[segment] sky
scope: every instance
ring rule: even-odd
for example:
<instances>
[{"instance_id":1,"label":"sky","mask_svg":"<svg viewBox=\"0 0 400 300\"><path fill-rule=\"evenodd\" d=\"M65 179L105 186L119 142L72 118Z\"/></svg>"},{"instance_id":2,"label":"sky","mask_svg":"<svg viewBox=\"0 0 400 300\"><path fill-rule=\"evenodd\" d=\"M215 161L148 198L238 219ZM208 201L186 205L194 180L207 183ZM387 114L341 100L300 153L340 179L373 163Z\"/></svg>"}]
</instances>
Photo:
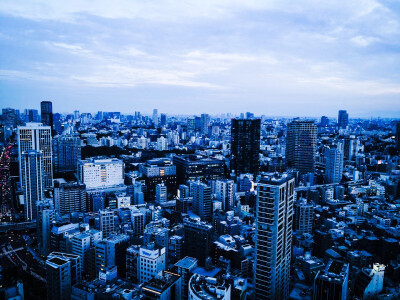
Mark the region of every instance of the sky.
<instances>
[{"instance_id":1,"label":"sky","mask_svg":"<svg viewBox=\"0 0 400 300\"><path fill-rule=\"evenodd\" d=\"M236 113L251 111L257 115L278 116L337 116L338 109L346 109L352 117L400 117L400 0L353 0L349 1L327 0L198 0L143 0L97 1L0 0L0 107L27 108L38 108L42 100L52 100L54 112L70 112L77 109L82 112L115 111L130 113L136 111L151 112L154 107L167 114Z\"/></svg>"}]
</instances>

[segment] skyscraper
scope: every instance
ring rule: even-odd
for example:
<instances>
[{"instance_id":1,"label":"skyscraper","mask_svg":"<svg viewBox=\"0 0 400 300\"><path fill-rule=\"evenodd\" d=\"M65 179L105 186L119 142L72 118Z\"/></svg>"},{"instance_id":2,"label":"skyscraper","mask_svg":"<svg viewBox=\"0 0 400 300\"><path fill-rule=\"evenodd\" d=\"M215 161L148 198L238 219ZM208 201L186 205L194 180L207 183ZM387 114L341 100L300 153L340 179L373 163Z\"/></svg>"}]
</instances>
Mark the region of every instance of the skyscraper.
<instances>
[{"instance_id":1,"label":"skyscraper","mask_svg":"<svg viewBox=\"0 0 400 300\"><path fill-rule=\"evenodd\" d=\"M206 135L208 134L208 130L210 122L210 116L207 114L201 114L201 132Z\"/></svg>"},{"instance_id":2,"label":"skyscraper","mask_svg":"<svg viewBox=\"0 0 400 300\"><path fill-rule=\"evenodd\" d=\"M269 175L261 178L258 184L257 193L256 244L256 258L255 287L256 299L288 299L289 295L290 267L292 239L292 231L293 209L295 179L289 173Z\"/></svg>"},{"instance_id":3,"label":"skyscraper","mask_svg":"<svg viewBox=\"0 0 400 300\"><path fill-rule=\"evenodd\" d=\"M37 202L44 200L43 156L42 152L39 152L35 150L29 150L22 153L22 156L20 156L21 171L21 186L23 190L24 196L24 211L25 219L28 221L37 220Z\"/></svg>"},{"instance_id":4,"label":"skyscraper","mask_svg":"<svg viewBox=\"0 0 400 300\"><path fill-rule=\"evenodd\" d=\"M346 128L348 124L348 120L349 116L346 110L339 110L338 117L338 127L341 128Z\"/></svg>"},{"instance_id":5,"label":"skyscraper","mask_svg":"<svg viewBox=\"0 0 400 300\"><path fill-rule=\"evenodd\" d=\"M53 140L54 165L55 173L66 172L76 172L77 168L77 164L81 157L81 141L79 137L71 136L56 136Z\"/></svg>"},{"instance_id":6,"label":"skyscraper","mask_svg":"<svg viewBox=\"0 0 400 300\"><path fill-rule=\"evenodd\" d=\"M50 101L42 101L41 104L41 123L43 123L43 125L50 126L51 129L53 129L53 117L52 102Z\"/></svg>"},{"instance_id":7,"label":"skyscraper","mask_svg":"<svg viewBox=\"0 0 400 300\"><path fill-rule=\"evenodd\" d=\"M18 127L18 150L19 156L20 178L22 178L22 172L21 174L22 166L22 153L31 150L41 151L43 156L43 169L44 185L46 189L52 187L53 174L52 161L52 145L51 128L48 126L44 126L40 123L27 123L26 126L22 126Z\"/></svg>"},{"instance_id":8,"label":"skyscraper","mask_svg":"<svg viewBox=\"0 0 400 300\"><path fill-rule=\"evenodd\" d=\"M326 151L326 162L325 175L326 183L338 183L341 181L343 172L343 160L344 156L341 147L340 148L336 148L330 149Z\"/></svg>"},{"instance_id":9,"label":"skyscraper","mask_svg":"<svg viewBox=\"0 0 400 300\"><path fill-rule=\"evenodd\" d=\"M237 175L244 173L248 173L257 174L260 169L259 153L260 149L260 133L261 119L232 119L231 128L231 150L232 154L231 161L231 170L234 170Z\"/></svg>"},{"instance_id":10,"label":"skyscraper","mask_svg":"<svg viewBox=\"0 0 400 300\"><path fill-rule=\"evenodd\" d=\"M161 114L160 120L160 124L161 126L165 126L167 123L167 118L166 114Z\"/></svg>"},{"instance_id":11,"label":"skyscraper","mask_svg":"<svg viewBox=\"0 0 400 300\"><path fill-rule=\"evenodd\" d=\"M193 212L199 216L203 221L211 221L212 213L211 187L199 181L197 181L191 185L191 189L193 189Z\"/></svg>"},{"instance_id":12,"label":"skyscraper","mask_svg":"<svg viewBox=\"0 0 400 300\"><path fill-rule=\"evenodd\" d=\"M302 174L305 174L310 172L314 172L315 166L315 157L317 137L317 128L313 121L308 121L294 120L289 123L287 129L286 152L286 159L288 167L294 168Z\"/></svg>"},{"instance_id":13,"label":"skyscraper","mask_svg":"<svg viewBox=\"0 0 400 300\"><path fill-rule=\"evenodd\" d=\"M152 120L155 127L158 127L158 111L157 109L153 109L153 111Z\"/></svg>"}]
</instances>

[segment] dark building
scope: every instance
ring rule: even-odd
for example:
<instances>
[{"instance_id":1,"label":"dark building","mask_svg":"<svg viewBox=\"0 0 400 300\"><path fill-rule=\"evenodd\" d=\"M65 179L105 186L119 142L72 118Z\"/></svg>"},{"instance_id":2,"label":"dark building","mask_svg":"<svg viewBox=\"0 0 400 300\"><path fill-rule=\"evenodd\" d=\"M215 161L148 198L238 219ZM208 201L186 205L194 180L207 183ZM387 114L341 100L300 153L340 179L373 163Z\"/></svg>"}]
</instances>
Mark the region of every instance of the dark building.
<instances>
[{"instance_id":1,"label":"dark building","mask_svg":"<svg viewBox=\"0 0 400 300\"><path fill-rule=\"evenodd\" d=\"M260 135L261 119L232 119L231 128L231 150L232 154L231 161L231 170L234 170L237 175L248 173L257 174L260 169L259 153L260 151Z\"/></svg>"},{"instance_id":2,"label":"dark building","mask_svg":"<svg viewBox=\"0 0 400 300\"><path fill-rule=\"evenodd\" d=\"M156 185L163 183L167 188L167 192L173 195L176 195L177 189L177 169L170 159L166 158L155 158L147 161L139 166L139 170L143 175L144 180L147 187L147 200L154 200L156 192Z\"/></svg>"},{"instance_id":3,"label":"dark building","mask_svg":"<svg viewBox=\"0 0 400 300\"><path fill-rule=\"evenodd\" d=\"M326 116L322 116L320 122L320 127L327 127L329 124L329 118Z\"/></svg>"},{"instance_id":4,"label":"dark building","mask_svg":"<svg viewBox=\"0 0 400 300\"><path fill-rule=\"evenodd\" d=\"M288 167L296 170L303 174L309 173L313 173L315 168L315 155L317 139L317 128L313 121L308 121L294 120L288 124L287 130L286 153L286 159Z\"/></svg>"},{"instance_id":5,"label":"dark building","mask_svg":"<svg viewBox=\"0 0 400 300\"><path fill-rule=\"evenodd\" d=\"M165 126L167 123L167 119L166 114L161 114L160 120L160 124L161 126Z\"/></svg>"},{"instance_id":6,"label":"dark building","mask_svg":"<svg viewBox=\"0 0 400 300\"><path fill-rule=\"evenodd\" d=\"M313 298L314 300L321 299L344 300L347 299L347 292L349 273L349 265L346 263L330 260L324 270L319 272L316 277L314 281L314 287Z\"/></svg>"},{"instance_id":7,"label":"dark building","mask_svg":"<svg viewBox=\"0 0 400 300\"><path fill-rule=\"evenodd\" d=\"M338 126L339 128L343 128L347 127L348 123L349 116L346 110L339 110L338 117Z\"/></svg>"},{"instance_id":8,"label":"dark building","mask_svg":"<svg viewBox=\"0 0 400 300\"><path fill-rule=\"evenodd\" d=\"M191 154L189 155L175 155L173 158L173 162L176 167L177 176L177 180L179 184L183 184L190 180L195 180L199 179L204 182L208 180L212 180L219 179L224 177L224 161L211 157L200 155Z\"/></svg>"},{"instance_id":9,"label":"dark building","mask_svg":"<svg viewBox=\"0 0 400 300\"><path fill-rule=\"evenodd\" d=\"M86 189L86 185L82 183L65 183L54 180L54 198L55 208L61 215L70 213L75 212L87 212Z\"/></svg>"},{"instance_id":10,"label":"dark building","mask_svg":"<svg viewBox=\"0 0 400 300\"><path fill-rule=\"evenodd\" d=\"M42 101L41 104L41 121L44 125L49 126L50 126L53 131L53 119L52 102L50 101Z\"/></svg>"},{"instance_id":11,"label":"dark building","mask_svg":"<svg viewBox=\"0 0 400 300\"><path fill-rule=\"evenodd\" d=\"M213 244L213 227L207 223L189 219L185 219L183 223L184 227L184 239L185 241L184 246L185 254L192 257L196 258L199 262L199 264L204 266L206 258L211 255Z\"/></svg>"},{"instance_id":12,"label":"dark building","mask_svg":"<svg viewBox=\"0 0 400 300\"><path fill-rule=\"evenodd\" d=\"M81 141L79 137L69 136L56 136L52 141L53 145L54 163L54 173L74 172L78 171L77 170L77 164L81 157Z\"/></svg>"}]
</instances>

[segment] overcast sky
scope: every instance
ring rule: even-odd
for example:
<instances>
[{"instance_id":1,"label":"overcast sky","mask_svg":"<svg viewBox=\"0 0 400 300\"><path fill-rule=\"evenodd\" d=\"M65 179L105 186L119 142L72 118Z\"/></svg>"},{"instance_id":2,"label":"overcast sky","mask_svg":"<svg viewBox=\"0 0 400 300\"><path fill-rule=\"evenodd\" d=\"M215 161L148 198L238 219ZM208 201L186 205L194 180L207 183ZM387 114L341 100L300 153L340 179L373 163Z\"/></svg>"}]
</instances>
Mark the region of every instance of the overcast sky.
<instances>
[{"instance_id":1,"label":"overcast sky","mask_svg":"<svg viewBox=\"0 0 400 300\"><path fill-rule=\"evenodd\" d=\"M400 0L377 1L369 0L334 1L306 0L202 0L78 1L74 0L62 1L34 0L28 1L0 0L0 107L39 108L40 100L52 100L54 111L65 112L77 109L82 112L115 111L130 113L136 111L149 112L154 108L170 114L235 113L250 111L257 115L302 116L337 116L337 109L347 109L351 117L400 117Z\"/></svg>"}]
</instances>

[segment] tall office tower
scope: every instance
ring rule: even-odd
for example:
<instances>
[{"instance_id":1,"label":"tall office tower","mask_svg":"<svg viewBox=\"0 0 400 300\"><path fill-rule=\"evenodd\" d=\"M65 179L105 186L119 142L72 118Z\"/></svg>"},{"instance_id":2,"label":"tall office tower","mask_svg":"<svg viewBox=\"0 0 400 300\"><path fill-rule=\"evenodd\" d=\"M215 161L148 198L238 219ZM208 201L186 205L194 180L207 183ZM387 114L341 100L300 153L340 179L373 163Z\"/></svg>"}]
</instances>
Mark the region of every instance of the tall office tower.
<instances>
[{"instance_id":1,"label":"tall office tower","mask_svg":"<svg viewBox=\"0 0 400 300\"><path fill-rule=\"evenodd\" d=\"M53 117L52 102L50 101L42 101L41 104L41 123L43 123L43 125L50 126L53 130Z\"/></svg>"},{"instance_id":2,"label":"tall office tower","mask_svg":"<svg viewBox=\"0 0 400 300\"><path fill-rule=\"evenodd\" d=\"M195 130L195 117L188 117L187 120L187 132L189 133L191 132L192 134Z\"/></svg>"},{"instance_id":3,"label":"tall office tower","mask_svg":"<svg viewBox=\"0 0 400 300\"><path fill-rule=\"evenodd\" d=\"M315 169L315 157L317 138L317 128L313 121L308 121L294 120L289 123L287 129L286 152L286 159L288 167L294 168L302 174L313 173Z\"/></svg>"},{"instance_id":4,"label":"tall office tower","mask_svg":"<svg viewBox=\"0 0 400 300\"><path fill-rule=\"evenodd\" d=\"M326 183L338 183L341 181L343 172L343 160L344 156L341 147L340 148L336 148L330 149L325 152L326 154L326 164L325 173Z\"/></svg>"},{"instance_id":5,"label":"tall office tower","mask_svg":"<svg viewBox=\"0 0 400 300\"><path fill-rule=\"evenodd\" d=\"M167 118L166 114L161 114L160 121L161 126L165 126L167 123Z\"/></svg>"},{"instance_id":6,"label":"tall office tower","mask_svg":"<svg viewBox=\"0 0 400 300\"><path fill-rule=\"evenodd\" d=\"M188 294L188 289L189 281L192 275L193 270L198 267L197 263L197 259L192 257L186 256L186 257L182 259L175 264L175 266L177 269L177 273L181 276L182 280L181 289L181 295L182 299L189 299Z\"/></svg>"},{"instance_id":7,"label":"tall office tower","mask_svg":"<svg viewBox=\"0 0 400 300\"><path fill-rule=\"evenodd\" d=\"M71 295L71 286L81 281L81 260L80 256L72 254L57 252L53 252L48 255L46 263L46 273L47 299L52 300L54 299L69 300Z\"/></svg>"},{"instance_id":8,"label":"tall office tower","mask_svg":"<svg viewBox=\"0 0 400 300\"><path fill-rule=\"evenodd\" d=\"M184 241L185 239L184 248L185 255L189 255L197 259L201 265L205 265L206 258L211 255L213 244L213 227L208 223L190 219L186 219L183 221L184 229Z\"/></svg>"},{"instance_id":9,"label":"tall office tower","mask_svg":"<svg viewBox=\"0 0 400 300\"><path fill-rule=\"evenodd\" d=\"M307 203L307 199L301 198L295 203L294 208L294 216L293 231L295 231L303 234L306 233L310 234L312 233L312 229L314 214L314 207L311 203Z\"/></svg>"},{"instance_id":10,"label":"tall office tower","mask_svg":"<svg viewBox=\"0 0 400 300\"><path fill-rule=\"evenodd\" d=\"M79 137L69 136L56 136L53 140L54 167L54 171L57 173L64 172L76 172L77 168L77 164L80 159L81 161L81 141Z\"/></svg>"},{"instance_id":11,"label":"tall office tower","mask_svg":"<svg viewBox=\"0 0 400 300\"><path fill-rule=\"evenodd\" d=\"M163 182L159 184L157 184L156 189L156 202L160 204L164 203L168 201L167 194L167 188L164 184Z\"/></svg>"},{"instance_id":12,"label":"tall office tower","mask_svg":"<svg viewBox=\"0 0 400 300\"><path fill-rule=\"evenodd\" d=\"M24 196L24 214L26 221L31 221L37 219L37 202L44 200L44 181L43 172L44 174L43 165L43 153L35 150L30 150L23 152L20 157L21 171L20 169L21 177L21 186L23 190Z\"/></svg>"},{"instance_id":13,"label":"tall office tower","mask_svg":"<svg viewBox=\"0 0 400 300\"><path fill-rule=\"evenodd\" d=\"M157 109L153 109L153 111L152 120L155 127L158 127L158 111Z\"/></svg>"},{"instance_id":14,"label":"tall office tower","mask_svg":"<svg viewBox=\"0 0 400 300\"><path fill-rule=\"evenodd\" d=\"M201 220L211 222L212 212L211 187L199 181L198 181L193 184L192 183L191 189L193 189L193 212L198 215L201 219Z\"/></svg>"},{"instance_id":15,"label":"tall office tower","mask_svg":"<svg viewBox=\"0 0 400 300\"><path fill-rule=\"evenodd\" d=\"M37 225L38 247L40 252L43 256L47 256L49 253L51 248L50 241L50 234L53 221L55 221L55 212L51 201L41 201L37 203L38 216L37 219Z\"/></svg>"},{"instance_id":16,"label":"tall office tower","mask_svg":"<svg viewBox=\"0 0 400 300\"><path fill-rule=\"evenodd\" d=\"M210 116L207 114L201 114L201 132L206 135L208 134L208 130L210 123Z\"/></svg>"},{"instance_id":17,"label":"tall office tower","mask_svg":"<svg viewBox=\"0 0 400 300\"><path fill-rule=\"evenodd\" d=\"M80 112L77 110L75 110L74 113L74 119L77 120L80 118Z\"/></svg>"},{"instance_id":18,"label":"tall office tower","mask_svg":"<svg viewBox=\"0 0 400 300\"><path fill-rule=\"evenodd\" d=\"M248 173L257 174L260 169L259 153L260 149L260 133L261 119L232 119L231 130L231 151L232 155L231 160L231 170L234 170L237 175L244 173Z\"/></svg>"},{"instance_id":19,"label":"tall office tower","mask_svg":"<svg viewBox=\"0 0 400 300\"><path fill-rule=\"evenodd\" d=\"M234 198L235 194L234 187L234 180L223 179L222 180L218 180L215 182L216 198L218 200L222 202L223 210L227 211L231 210L234 206Z\"/></svg>"},{"instance_id":20,"label":"tall office tower","mask_svg":"<svg viewBox=\"0 0 400 300\"><path fill-rule=\"evenodd\" d=\"M400 122L399 120L396 124L396 145L398 150L400 150Z\"/></svg>"},{"instance_id":21,"label":"tall office tower","mask_svg":"<svg viewBox=\"0 0 400 300\"><path fill-rule=\"evenodd\" d=\"M346 110L339 110L338 117L338 127L341 128L346 128L348 125L349 120L349 116Z\"/></svg>"},{"instance_id":22,"label":"tall office tower","mask_svg":"<svg viewBox=\"0 0 400 300\"><path fill-rule=\"evenodd\" d=\"M313 300L325 299L343 300L347 299L347 294L349 274L349 264L337 261L330 260L323 271L319 271L316 276L314 281L313 292Z\"/></svg>"},{"instance_id":23,"label":"tall office tower","mask_svg":"<svg viewBox=\"0 0 400 300\"><path fill-rule=\"evenodd\" d=\"M78 160L78 175L79 181L86 184L87 189L106 188L124 184L124 161L114 158L110 159L98 159Z\"/></svg>"},{"instance_id":24,"label":"tall office tower","mask_svg":"<svg viewBox=\"0 0 400 300\"><path fill-rule=\"evenodd\" d=\"M114 224L114 213L113 211L109 209L104 209L106 210L99 210L100 218L100 229L103 233L103 237L106 238L110 236L115 231Z\"/></svg>"},{"instance_id":25,"label":"tall office tower","mask_svg":"<svg viewBox=\"0 0 400 300\"><path fill-rule=\"evenodd\" d=\"M139 251L138 266L138 277L140 283L144 283L148 281L154 277L160 272L166 270L166 258L167 260L165 248L161 248L157 246L153 243L148 244L148 245L140 247Z\"/></svg>"},{"instance_id":26,"label":"tall office tower","mask_svg":"<svg viewBox=\"0 0 400 300\"><path fill-rule=\"evenodd\" d=\"M256 254L255 287L256 299L289 299L290 266L292 239L292 231L293 209L295 179L288 173L269 175L261 178L258 184L257 191L256 243Z\"/></svg>"},{"instance_id":27,"label":"tall office tower","mask_svg":"<svg viewBox=\"0 0 400 300\"><path fill-rule=\"evenodd\" d=\"M44 126L40 123L27 123L26 126L18 126L18 145L19 163L20 171L22 168L22 161L21 157L23 152L31 150L42 151L43 157L43 170L44 184L46 189L52 187L53 174L52 159L52 143L51 128L48 126ZM21 170L20 172L20 178L22 178Z\"/></svg>"},{"instance_id":28,"label":"tall office tower","mask_svg":"<svg viewBox=\"0 0 400 300\"><path fill-rule=\"evenodd\" d=\"M79 183L71 183L61 182L55 179L54 184L54 189L53 198L54 196L55 209L62 215L71 213L76 212L87 212L86 197L86 188L85 184Z\"/></svg>"},{"instance_id":29,"label":"tall office tower","mask_svg":"<svg viewBox=\"0 0 400 300\"><path fill-rule=\"evenodd\" d=\"M320 127L327 127L329 124L329 118L325 116L322 116L320 122Z\"/></svg>"}]
</instances>

